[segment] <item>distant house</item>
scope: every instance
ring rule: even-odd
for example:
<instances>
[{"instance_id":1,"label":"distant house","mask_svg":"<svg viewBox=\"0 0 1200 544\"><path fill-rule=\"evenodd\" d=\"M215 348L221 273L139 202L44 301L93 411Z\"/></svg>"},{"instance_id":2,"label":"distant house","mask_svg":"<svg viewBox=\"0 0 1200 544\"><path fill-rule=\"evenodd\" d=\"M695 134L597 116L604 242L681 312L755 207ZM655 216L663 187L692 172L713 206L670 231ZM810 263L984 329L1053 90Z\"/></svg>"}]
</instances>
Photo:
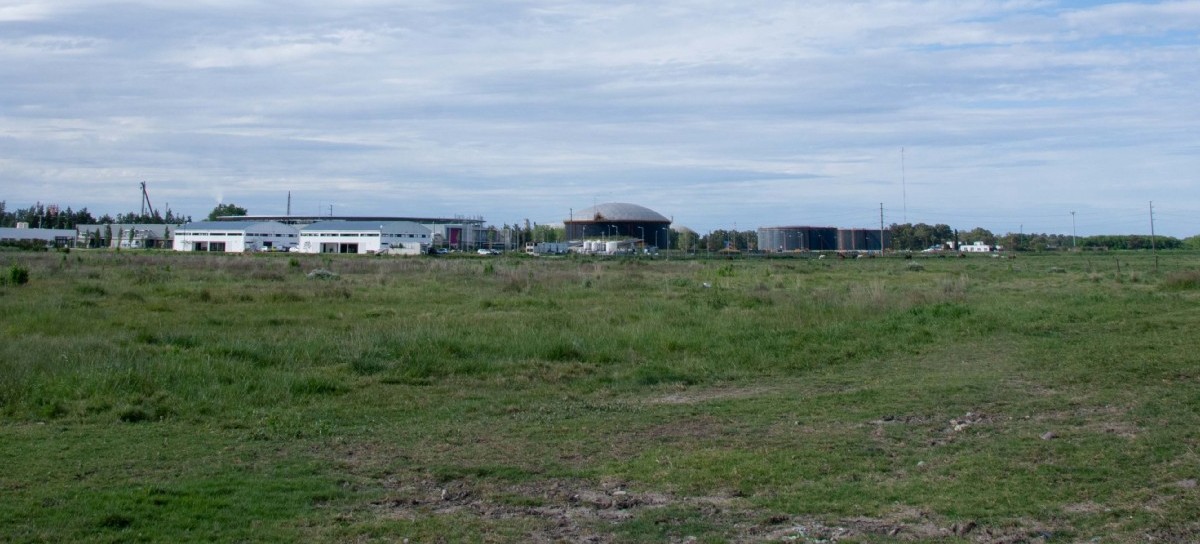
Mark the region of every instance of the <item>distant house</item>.
<instances>
[{"instance_id":1,"label":"distant house","mask_svg":"<svg viewBox=\"0 0 1200 544\"><path fill-rule=\"evenodd\" d=\"M52 229L28 228L26 223L22 223L16 228L0 228L0 242L24 242L43 243L48 247L68 247L75 239L76 233L75 229Z\"/></svg>"},{"instance_id":2,"label":"distant house","mask_svg":"<svg viewBox=\"0 0 1200 544\"><path fill-rule=\"evenodd\" d=\"M77 247L103 247L129 249L171 248L173 233L177 226L168 224L128 224L113 223L109 224L85 224L77 225L76 229L78 233L75 242Z\"/></svg>"},{"instance_id":3,"label":"distant house","mask_svg":"<svg viewBox=\"0 0 1200 544\"><path fill-rule=\"evenodd\" d=\"M975 243L960 245L959 250L966 253L987 253L997 251L1002 249L1001 247L986 244L981 241L975 241Z\"/></svg>"},{"instance_id":4,"label":"distant house","mask_svg":"<svg viewBox=\"0 0 1200 544\"><path fill-rule=\"evenodd\" d=\"M201 251L239 253L249 251L288 250L297 245L299 231L294 227L273 221L204 221L185 224L175 229L173 248L177 251Z\"/></svg>"},{"instance_id":5,"label":"distant house","mask_svg":"<svg viewBox=\"0 0 1200 544\"><path fill-rule=\"evenodd\" d=\"M433 241L432 233L430 229L417 223L408 221L379 222L365 221L322 221L303 226L300 230L299 251L307 253L350 253L357 254L382 253L415 255L424 253Z\"/></svg>"}]
</instances>

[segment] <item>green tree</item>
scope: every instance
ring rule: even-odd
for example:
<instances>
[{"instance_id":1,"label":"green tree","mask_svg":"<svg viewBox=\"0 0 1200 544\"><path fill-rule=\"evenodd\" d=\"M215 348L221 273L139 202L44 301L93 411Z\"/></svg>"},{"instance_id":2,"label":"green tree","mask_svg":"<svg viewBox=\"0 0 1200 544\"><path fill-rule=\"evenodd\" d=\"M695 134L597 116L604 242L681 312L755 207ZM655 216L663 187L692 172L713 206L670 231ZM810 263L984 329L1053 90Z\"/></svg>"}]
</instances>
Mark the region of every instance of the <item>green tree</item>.
<instances>
[{"instance_id":1,"label":"green tree","mask_svg":"<svg viewBox=\"0 0 1200 544\"><path fill-rule=\"evenodd\" d=\"M247 209L231 203L225 204L223 203L216 206L207 217L207 220L211 221L215 220L219 217L226 216L244 216L248 214Z\"/></svg>"},{"instance_id":2,"label":"green tree","mask_svg":"<svg viewBox=\"0 0 1200 544\"><path fill-rule=\"evenodd\" d=\"M989 245L994 245L996 242L996 237L992 232L984 228L977 227L964 234L961 234L961 242L967 244L971 244L977 241Z\"/></svg>"},{"instance_id":3,"label":"green tree","mask_svg":"<svg viewBox=\"0 0 1200 544\"><path fill-rule=\"evenodd\" d=\"M672 237L673 241L672 246L676 249L692 252L696 251L699 240L698 236L694 231L688 230L672 230Z\"/></svg>"}]
</instances>

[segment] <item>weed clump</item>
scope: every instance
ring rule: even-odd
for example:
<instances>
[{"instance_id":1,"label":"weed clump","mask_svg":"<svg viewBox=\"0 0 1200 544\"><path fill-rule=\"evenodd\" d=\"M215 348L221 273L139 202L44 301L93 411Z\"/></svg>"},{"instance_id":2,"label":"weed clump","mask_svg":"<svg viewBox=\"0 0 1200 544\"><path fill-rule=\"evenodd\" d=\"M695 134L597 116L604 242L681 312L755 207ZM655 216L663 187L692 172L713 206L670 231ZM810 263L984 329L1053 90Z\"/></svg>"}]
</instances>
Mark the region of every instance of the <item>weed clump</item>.
<instances>
[{"instance_id":1,"label":"weed clump","mask_svg":"<svg viewBox=\"0 0 1200 544\"><path fill-rule=\"evenodd\" d=\"M341 278L338 274L326 269L314 269L307 274L307 279L326 280L335 280Z\"/></svg>"},{"instance_id":2,"label":"weed clump","mask_svg":"<svg viewBox=\"0 0 1200 544\"><path fill-rule=\"evenodd\" d=\"M1200 289L1200 270L1191 270L1168 274L1163 280L1161 284L1162 288L1168 290L1189 290Z\"/></svg>"}]
</instances>

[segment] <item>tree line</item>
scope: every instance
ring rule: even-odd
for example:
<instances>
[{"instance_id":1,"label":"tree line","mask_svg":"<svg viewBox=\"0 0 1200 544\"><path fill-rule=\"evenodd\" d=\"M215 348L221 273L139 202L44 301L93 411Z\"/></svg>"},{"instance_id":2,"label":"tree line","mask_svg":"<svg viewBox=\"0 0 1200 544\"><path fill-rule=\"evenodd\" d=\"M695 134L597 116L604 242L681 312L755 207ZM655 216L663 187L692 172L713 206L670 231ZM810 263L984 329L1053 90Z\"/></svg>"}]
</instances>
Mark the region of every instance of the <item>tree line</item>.
<instances>
[{"instance_id":1,"label":"tree line","mask_svg":"<svg viewBox=\"0 0 1200 544\"><path fill-rule=\"evenodd\" d=\"M57 229L74 229L79 225L94 224L180 224L192 221L190 216L175 215L169 208L164 216L156 211L149 213L134 212L118 213L115 217L107 214L96 218L86 207L76 211L69 207L61 209L56 206L48 206L38 203L27 208L9 210L5 201L0 201L0 227L14 227L19 223L27 223L30 228Z\"/></svg>"},{"instance_id":2,"label":"tree line","mask_svg":"<svg viewBox=\"0 0 1200 544\"><path fill-rule=\"evenodd\" d=\"M986 229L978 227L968 231L959 231L943 224L934 225L905 223L907 224L894 224L889 227L891 238L890 245L893 249L917 251L936 246L971 244L977 241L990 246L1000 246L1007 250L1018 251L1046 251L1075 249L1102 250L1177 249L1185 248L1200 249L1200 235L1181 240L1174 237L1157 235L1152 238L1146 235L1097 235L1080 237L1064 234L1030 233L1007 233L999 236Z\"/></svg>"},{"instance_id":3,"label":"tree line","mask_svg":"<svg viewBox=\"0 0 1200 544\"><path fill-rule=\"evenodd\" d=\"M890 225L887 230L889 238L887 246L890 250L919 251L935 247L945 248L978 242L991 246L1000 246L1007 250L1020 251L1048 251L1073 249L1102 250L1183 249L1200 249L1200 236L1193 236L1182 240L1174 237L1157 235L1152 238L1146 235L1099 235L1076 237L1071 235L1039 233L1009 233L998 235L985 228L977 227L967 230L955 229L946 224L905 223ZM718 229L701 236L689 231L672 231L671 247L688 251L719 251L727 248L742 251L752 251L758 249L757 231L743 231Z\"/></svg>"}]
</instances>

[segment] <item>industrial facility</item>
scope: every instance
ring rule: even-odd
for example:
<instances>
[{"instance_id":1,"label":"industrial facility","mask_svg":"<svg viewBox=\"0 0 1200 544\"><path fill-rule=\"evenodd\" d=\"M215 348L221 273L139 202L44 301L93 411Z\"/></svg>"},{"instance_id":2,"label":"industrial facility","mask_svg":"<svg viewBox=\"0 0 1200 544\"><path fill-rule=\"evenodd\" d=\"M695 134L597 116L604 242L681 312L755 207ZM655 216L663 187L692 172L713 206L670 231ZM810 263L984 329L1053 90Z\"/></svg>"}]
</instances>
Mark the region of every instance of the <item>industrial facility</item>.
<instances>
[{"instance_id":1,"label":"industrial facility","mask_svg":"<svg viewBox=\"0 0 1200 544\"><path fill-rule=\"evenodd\" d=\"M173 249L177 251L222 252L238 253L248 251L287 250L298 245L298 230L293 226L273 221L202 221L184 224L176 229L174 234Z\"/></svg>"},{"instance_id":2,"label":"industrial facility","mask_svg":"<svg viewBox=\"0 0 1200 544\"><path fill-rule=\"evenodd\" d=\"M18 242L37 243L57 247L68 247L76 237L76 231L72 229L53 229L29 228L28 223L18 223L16 228L0 228L0 241L7 242Z\"/></svg>"},{"instance_id":3,"label":"industrial facility","mask_svg":"<svg viewBox=\"0 0 1200 544\"><path fill-rule=\"evenodd\" d=\"M655 211L639 205L626 203L604 203L578 211L572 211L571 216L563 222L568 240L599 239L637 239L643 247L665 248L669 246L671 220Z\"/></svg>"},{"instance_id":4,"label":"industrial facility","mask_svg":"<svg viewBox=\"0 0 1200 544\"><path fill-rule=\"evenodd\" d=\"M437 247L445 247L462 250L472 250L486 245L488 238L488 229L484 227L485 220L481 217L432 218L428 217L357 216L309 215L250 215L217 217L217 221L272 221L294 226L298 228L319 222L341 221L378 224L397 223L414 223L423 227L429 231L429 237L424 243Z\"/></svg>"},{"instance_id":5,"label":"industrial facility","mask_svg":"<svg viewBox=\"0 0 1200 544\"><path fill-rule=\"evenodd\" d=\"M81 224L76 226L76 247L98 248L103 247L126 249L139 249L172 248L173 232L177 225L161 224L105 223L107 224Z\"/></svg>"},{"instance_id":6,"label":"industrial facility","mask_svg":"<svg viewBox=\"0 0 1200 544\"><path fill-rule=\"evenodd\" d=\"M876 229L840 229L836 227L796 226L780 226L778 227L760 227L757 232L758 238L758 247L764 251L775 252L798 251L880 251L890 240L890 233Z\"/></svg>"},{"instance_id":7,"label":"industrial facility","mask_svg":"<svg viewBox=\"0 0 1200 544\"><path fill-rule=\"evenodd\" d=\"M432 238L430 229L411 221L374 222L366 221L322 221L303 226L299 230L300 242L298 251L306 253L340 253L363 254L386 253L392 254L417 255L425 253L430 245Z\"/></svg>"}]
</instances>

